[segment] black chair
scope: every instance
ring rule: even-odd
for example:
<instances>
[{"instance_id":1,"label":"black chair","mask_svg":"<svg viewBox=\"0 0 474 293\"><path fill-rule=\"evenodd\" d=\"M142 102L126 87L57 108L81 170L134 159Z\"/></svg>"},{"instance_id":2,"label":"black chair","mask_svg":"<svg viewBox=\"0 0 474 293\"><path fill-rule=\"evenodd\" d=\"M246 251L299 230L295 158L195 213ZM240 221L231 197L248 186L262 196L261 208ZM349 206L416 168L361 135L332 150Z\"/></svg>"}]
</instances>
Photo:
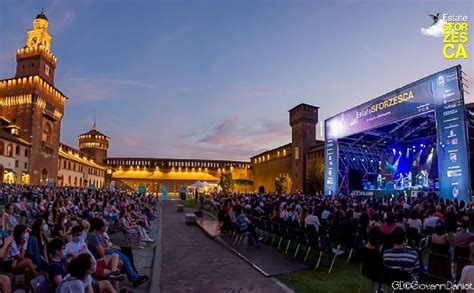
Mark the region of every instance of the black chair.
<instances>
[{"instance_id":1,"label":"black chair","mask_svg":"<svg viewBox=\"0 0 474 293\"><path fill-rule=\"evenodd\" d=\"M458 258L469 258L470 256L470 247L467 247L455 246L454 251L454 261L457 261Z\"/></svg>"},{"instance_id":2,"label":"black chair","mask_svg":"<svg viewBox=\"0 0 474 293\"><path fill-rule=\"evenodd\" d=\"M318 261L318 266L321 259L323 253L328 255L330 260L330 265L328 273L329 274L331 273L333 266L335 262L336 258L344 253L344 250L341 250L339 245L335 248L333 248L331 241L328 237L324 236L320 236L320 246L321 250L320 255Z\"/></svg>"},{"instance_id":3,"label":"black chair","mask_svg":"<svg viewBox=\"0 0 474 293\"><path fill-rule=\"evenodd\" d=\"M445 256L449 255L450 245L448 244L438 244L432 243L431 246L431 252L437 254L445 255Z\"/></svg>"},{"instance_id":4,"label":"black chair","mask_svg":"<svg viewBox=\"0 0 474 293\"><path fill-rule=\"evenodd\" d=\"M294 231L295 235L295 242L296 240L298 244L295 252L294 257L297 257L298 255L299 249L301 245L308 247L309 245L309 243L307 235L303 230L299 229L295 229Z\"/></svg>"},{"instance_id":5,"label":"black chair","mask_svg":"<svg viewBox=\"0 0 474 293\"><path fill-rule=\"evenodd\" d=\"M316 226L314 225L308 225L305 227L305 231L309 233L318 233L318 230Z\"/></svg>"},{"instance_id":6,"label":"black chair","mask_svg":"<svg viewBox=\"0 0 474 293\"><path fill-rule=\"evenodd\" d=\"M470 259L466 258L459 257L456 262L456 282L459 282L460 276L461 278L462 271L464 267L471 264Z\"/></svg>"},{"instance_id":7,"label":"black chair","mask_svg":"<svg viewBox=\"0 0 474 293\"><path fill-rule=\"evenodd\" d=\"M372 282L372 292L374 292L374 289L376 283L379 291L381 289L383 284L386 284L386 275L383 269L378 267L371 267L367 262L363 262L361 266L361 271L362 277L364 277L368 279L368 280ZM362 279L361 278L361 283L359 287L359 293L361 290L362 283Z\"/></svg>"},{"instance_id":8,"label":"black chair","mask_svg":"<svg viewBox=\"0 0 474 293\"><path fill-rule=\"evenodd\" d=\"M440 254L435 253L431 253L429 254L428 265L428 274L436 277L446 281L452 281L452 271L451 260L448 256Z\"/></svg>"},{"instance_id":9,"label":"black chair","mask_svg":"<svg viewBox=\"0 0 474 293\"><path fill-rule=\"evenodd\" d=\"M317 233L313 233L309 232L311 233L307 233L308 243L308 247L304 260L304 262L306 262L308 257L311 250L312 249L313 249L317 252L319 252L321 251L320 247L319 238L319 234ZM316 269L319 265L319 264L318 262L316 265Z\"/></svg>"},{"instance_id":10,"label":"black chair","mask_svg":"<svg viewBox=\"0 0 474 293\"><path fill-rule=\"evenodd\" d=\"M395 282L412 282L413 280L412 275L406 271L401 270L384 266L383 271L385 278L387 284L392 284ZM403 290L397 290L397 292L412 292L412 290L405 290L401 289Z\"/></svg>"},{"instance_id":11,"label":"black chair","mask_svg":"<svg viewBox=\"0 0 474 293\"><path fill-rule=\"evenodd\" d=\"M415 247L420 247L421 234L419 233L418 229L411 227L408 226L406 232L407 230L407 237L409 244L414 244Z\"/></svg>"}]
</instances>

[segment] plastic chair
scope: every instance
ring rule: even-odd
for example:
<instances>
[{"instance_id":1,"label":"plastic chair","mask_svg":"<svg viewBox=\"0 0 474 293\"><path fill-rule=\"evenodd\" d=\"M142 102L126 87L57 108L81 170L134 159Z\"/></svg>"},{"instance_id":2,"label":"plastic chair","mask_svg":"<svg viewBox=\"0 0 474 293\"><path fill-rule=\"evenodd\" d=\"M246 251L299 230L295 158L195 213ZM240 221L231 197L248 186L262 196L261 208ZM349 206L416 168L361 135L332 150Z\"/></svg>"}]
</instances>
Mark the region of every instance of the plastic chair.
<instances>
[{"instance_id":1,"label":"plastic chair","mask_svg":"<svg viewBox=\"0 0 474 293\"><path fill-rule=\"evenodd\" d=\"M318 260L317 266L318 266L321 259L323 253L327 254L331 259L332 256L332 262L330 259L330 267L328 273L329 274L330 274L334 265L336 258L344 253L344 250L341 250L339 245L335 248L332 247L332 244L329 238L325 236L321 236L320 239L320 243L321 251L320 256Z\"/></svg>"}]
</instances>

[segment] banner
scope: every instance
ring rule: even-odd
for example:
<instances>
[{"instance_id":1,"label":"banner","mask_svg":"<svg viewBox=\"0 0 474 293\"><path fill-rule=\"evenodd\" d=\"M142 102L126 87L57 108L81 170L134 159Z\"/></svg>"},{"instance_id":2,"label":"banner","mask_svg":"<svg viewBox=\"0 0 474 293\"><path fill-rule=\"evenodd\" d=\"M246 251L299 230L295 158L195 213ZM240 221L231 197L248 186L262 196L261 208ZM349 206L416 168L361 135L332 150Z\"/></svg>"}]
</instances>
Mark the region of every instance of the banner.
<instances>
[{"instance_id":1,"label":"banner","mask_svg":"<svg viewBox=\"0 0 474 293\"><path fill-rule=\"evenodd\" d=\"M337 141L335 137L326 136L325 145L324 152L325 150L325 172L324 181L325 179L324 187L324 191L326 195L336 195L337 190L338 186L338 156ZM328 125L327 120L325 124L326 133L328 133Z\"/></svg>"},{"instance_id":2,"label":"banner","mask_svg":"<svg viewBox=\"0 0 474 293\"><path fill-rule=\"evenodd\" d=\"M460 89L460 68L457 67L446 70L432 76L431 80L435 107L437 128L438 158L438 165L440 188L440 196L444 198L463 200L466 202L470 202L470 185L469 162L467 139L466 114L463 95Z\"/></svg>"},{"instance_id":3,"label":"banner","mask_svg":"<svg viewBox=\"0 0 474 293\"><path fill-rule=\"evenodd\" d=\"M379 127L422 114L434 111L436 117L437 133L438 171L440 195L445 198L470 201L470 178L467 130L465 118L466 114L463 95L461 88L460 76L461 66L456 66L424 78L366 103L325 120L325 194L329 195L338 193L338 161L338 139Z\"/></svg>"}]
</instances>

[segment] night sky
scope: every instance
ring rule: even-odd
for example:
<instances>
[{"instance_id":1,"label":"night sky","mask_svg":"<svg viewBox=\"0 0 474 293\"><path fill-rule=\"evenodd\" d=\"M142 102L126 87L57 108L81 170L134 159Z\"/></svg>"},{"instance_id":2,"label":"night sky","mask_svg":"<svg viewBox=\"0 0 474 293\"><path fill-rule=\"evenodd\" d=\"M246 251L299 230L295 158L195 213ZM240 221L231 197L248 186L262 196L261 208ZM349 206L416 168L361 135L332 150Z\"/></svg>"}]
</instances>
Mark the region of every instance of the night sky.
<instances>
[{"instance_id":1,"label":"night sky","mask_svg":"<svg viewBox=\"0 0 474 293\"><path fill-rule=\"evenodd\" d=\"M246 160L259 152L290 142L291 132L288 122L288 110L301 102L320 106L320 121L435 72L460 63L474 89L473 47L471 39L467 45L469 60L445 60L442 55L442 39L423 35L419 29L429 27L432 22L427 13L463 14L468 16L470 24L474 25L473 1L364 1L281 1L106 1L92 0L76 1L44 0L44 10L50 22L49 32L53 35L52 51L58 58L55 86L69 97L62 123L61 141L77 148L77 136L91 127L96 112L98 129L112 138L109 156L200 158ZM12 77L16 71L15 51L24 45L27 29L31 28L34 17L40 12L43 1L0 0L0 79ZM474 95L466 96L467 102L474 102Z\"/></svg>"}]
</instances>

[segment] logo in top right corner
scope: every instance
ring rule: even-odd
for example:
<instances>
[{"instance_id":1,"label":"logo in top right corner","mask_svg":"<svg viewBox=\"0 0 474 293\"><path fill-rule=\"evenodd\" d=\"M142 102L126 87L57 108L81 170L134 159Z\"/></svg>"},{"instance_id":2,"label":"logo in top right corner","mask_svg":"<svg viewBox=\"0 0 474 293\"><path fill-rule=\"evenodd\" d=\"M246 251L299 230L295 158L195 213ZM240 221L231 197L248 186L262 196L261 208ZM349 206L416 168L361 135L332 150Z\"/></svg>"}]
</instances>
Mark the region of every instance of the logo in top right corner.
<instances>
[{"instance_id":1,"label":"logo in top right corner","mask_svg":"<svg viewBox=\"0 0 474 293\"><path fill-rule=\"evenodd\" d=\"M468 59L468 55L467 51L465 47L469 40L468 31L469 30L468 17L467 15L456 15L442 14L442 21L443 43L444 43L442 51L443 55L446 59Z\"/></svg>"}]
</instances>

